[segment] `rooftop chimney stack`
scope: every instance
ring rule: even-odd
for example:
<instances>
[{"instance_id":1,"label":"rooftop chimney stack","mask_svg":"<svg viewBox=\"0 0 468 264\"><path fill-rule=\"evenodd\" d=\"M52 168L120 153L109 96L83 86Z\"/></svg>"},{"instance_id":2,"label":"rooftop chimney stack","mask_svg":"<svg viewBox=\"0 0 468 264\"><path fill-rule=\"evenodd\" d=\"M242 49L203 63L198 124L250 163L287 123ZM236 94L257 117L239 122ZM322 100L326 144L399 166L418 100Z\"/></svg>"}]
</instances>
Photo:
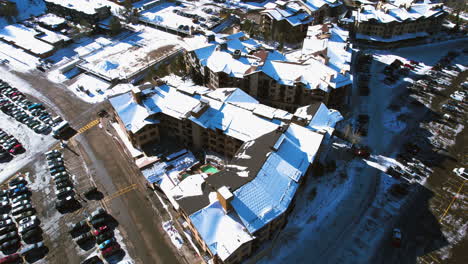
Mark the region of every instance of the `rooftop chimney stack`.
<instances>
[{"instance_id":1,"label":"rooftop chimney stack","mask_svg":"<svg viewBox=\"0 0 468 264\"><path fill-rule=\"evenodd\" d=\"M139 87L136 87L132 88L131 92L134 102L140 105L141 105L142 101L142 95L141 91Z\"/></svg>"},{"instance_id":2,"label":"rooftop chimney stack","mask_svg":"<svg viewBox=\"0 0 468 264\"><path fill-rule=\"evenodd\" d=\"M209 35L207 37L208 42L210 43L215 41L215 35L213 34Z\"/></svg>"},{"instance_id":3,"label":"rooftop chimney stack","mask_svg":"<svg viewBox=\"0 0 468 264\"><path fill-rule=\"evenodd\" d=\"M217 191L217 197L221 205L226 213L228 213L232 211L232 207L231 203L234 197L231 191L225 186L221 186Z\"/></svg>"},{"instance_id":4,"label":"rooftop chimney stack","mask_svg":"<svg viewBox=\"0 0 468 264\"><path fill-rule=\"evenodd\" d=\"M225 51L227 50L227 43L225 42L223 43L221 43L220 46L220 50Z\"/></svg>"}]
</instances>

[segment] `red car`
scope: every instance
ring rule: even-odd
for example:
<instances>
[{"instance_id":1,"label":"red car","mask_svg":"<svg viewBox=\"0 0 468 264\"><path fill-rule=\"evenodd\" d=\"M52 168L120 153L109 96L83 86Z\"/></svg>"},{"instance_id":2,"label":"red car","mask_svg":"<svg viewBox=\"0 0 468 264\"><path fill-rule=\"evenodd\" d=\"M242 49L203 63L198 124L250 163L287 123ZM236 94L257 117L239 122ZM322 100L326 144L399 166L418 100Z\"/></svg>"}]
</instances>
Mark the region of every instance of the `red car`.
<instances>
[{"instance_id":1,"label":"red car","mask_svg":"<svg viewBox=\"0 0 468 264\"><path fill-rule=\"evenodd\" d=\"M119 249L120 249L120 245L119 244L115 244L115 245L109 247L103 250L101 253L104 257L107 256L111 255L113 253Z\"/></svg>"},{"instance_id":2,"label":"red car","mask_svg":"<svg viewBox=\"0 0 468 264\"><path fill-rule=\"evenodd\" d=\"M16 145L12 147L9 151L10 153L15 154L19 152L19 151L23 151L24 149L22 145L23 144L16 144Z\"/></svg>"},{"instance_id":3,"label":"red car","mask_svg":"<svg viewBox=\"0 0 468 264\"><path fill-rule=\"evenodd\" d=\"M106 232L109 231L108 227L105 225L104 225L93 231L93 233L95 236L99 236L98 235Z\"/></svg>"},{"instance_id":4,"label":"red car","mask_svg":"<svg viewBox=\"0 0 468 264\"><path fill-rule=\"evenodd\" d=\"M20 255L17 253L10 255L5 257L1 259L0 260L0 264L12 263L16 262L20 259Z\"/></svg>"}]
</instances>

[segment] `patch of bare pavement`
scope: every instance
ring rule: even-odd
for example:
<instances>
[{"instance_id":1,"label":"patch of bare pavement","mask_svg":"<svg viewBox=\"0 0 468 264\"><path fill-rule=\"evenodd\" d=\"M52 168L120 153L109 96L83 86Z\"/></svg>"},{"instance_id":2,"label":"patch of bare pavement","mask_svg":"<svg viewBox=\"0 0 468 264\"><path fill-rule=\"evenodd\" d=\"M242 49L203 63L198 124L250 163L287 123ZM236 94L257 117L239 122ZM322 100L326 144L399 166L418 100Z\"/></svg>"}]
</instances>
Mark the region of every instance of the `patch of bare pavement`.
<instances>
[{"instance_id":1,"label":"patch of bare pavement","mask_svg":"<svg viewBox=\"0 0 468 264\"><path fill-rule=\"evenodd\" d=\"M88 184L95 184L105 197L100 202L116 220L123 237L129 256L137 263L185 263L190 262L178 252L162 229L160 212L163 211L161 205L146 188L143 177L137 168L125 153L121 146L113 137L98 125L81 134L76 135L70 142L69 147L78 154L77 159L82 159L86 165L84 169L89 179ZM44 103L61 115L76 129L97 118L97 112L104 107L106 103L92 105L82 101L63 86L51 82L40 74L30 73L13 72L16 76L30 85L38 93L29 92L33 97L49 99ZM72 257L77 254L63 254L59 251L67 252L74 249L64 245L63 250L58 248L53 250L47 260L57 264L66 259L71 263L79 263L78 258ZM66 234L60 234L57 239L67 241ZM36 159L27 166L33 168ZM36 171L32 170L33 178ZM194 258L194 254L187 254ZM48 210L45 214L51 214ZM61 233L67 233L66 229Z\"/></svg>"}]
</instances>

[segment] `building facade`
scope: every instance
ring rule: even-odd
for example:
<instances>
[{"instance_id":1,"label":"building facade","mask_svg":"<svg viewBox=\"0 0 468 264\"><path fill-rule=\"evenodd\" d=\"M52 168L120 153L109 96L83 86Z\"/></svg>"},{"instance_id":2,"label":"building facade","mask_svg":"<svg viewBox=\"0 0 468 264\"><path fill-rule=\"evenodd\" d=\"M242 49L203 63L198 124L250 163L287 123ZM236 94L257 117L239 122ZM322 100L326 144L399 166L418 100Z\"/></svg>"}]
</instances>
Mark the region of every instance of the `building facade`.
<instances>
[{"instance_id":1,"label":"building facade","mask_svg":"<svg viewBox=\"0 0 468 264\"><path fill-rule=\"evenodd\" d=\"M94 2L79 0L44 0L46 5L47 11L58 15L64 17L68 18L73 21L79 23L85 21L93 25L95 25L101 20L108 18L111 14L110 7L100 0Z\"/></svg>"},{"instance_id":2,"label":"building facade","mask_svg":"<svg viewBox=\"0 0 468 264\"><path fill-rule=\"evenodd\" d=\"M316 102L332 103L335 108L342 102L346 94L346 89L350 84L349 67L345 69L333 68L328 57L311 56L289 60L282 54L275 50L265 49L261 45L239 33L222 39L209 38L208 46L193 50L186 54L186 62L193 75L202 81L204 85L212 89L228 87L238 87L264 104L291 112L293 112L299 107ZM349 51L349 46L345 51Z\"/></svg>"},{"instance_id":3,"label":"building facade","mask_svg":"<svg viewBox=\"0 0 468 264\"><path fill-rule=\"evenodd\" d=\"M392 45L392 43L410 41L431 36L441 30L443 21L447 14L443 8L443 4L427 4L423 3L419 4L406 1L404 5L393 2L386 3L378 2L373 5L366 5L362 6L353 12L354 21L354 31L356 40L365 43L372 43L382 45Z\"/></svg>"}]
</instances>

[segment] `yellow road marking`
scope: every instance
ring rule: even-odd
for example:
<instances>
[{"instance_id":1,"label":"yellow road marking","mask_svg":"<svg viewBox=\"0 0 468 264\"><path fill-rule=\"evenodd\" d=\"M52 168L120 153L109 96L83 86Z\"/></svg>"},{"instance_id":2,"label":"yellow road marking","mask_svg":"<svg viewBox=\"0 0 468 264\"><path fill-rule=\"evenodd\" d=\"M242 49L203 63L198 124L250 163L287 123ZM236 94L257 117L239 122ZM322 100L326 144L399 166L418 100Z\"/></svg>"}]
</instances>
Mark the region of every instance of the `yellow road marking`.
<instances>
[{"instance_id":1,"label":"yellow road marking","mask_svg":"<svg viewBox=\"0 0 468 264\"><path fill-rule=\"evenodd\" d=\"M431 264L427 261L426 261L424 257L420 257L418 258L424 262L424 263L429 264Z\"/></svg>"},{"instance_id":2,"label":"yellow road marking","mask_svg":"<svg viewBox=\"0 0 468 264\"><path fill-rule=\"evenodd\" d=\"M440 219L439 222L444 218L453 204L454 202L457 198L457 197L461 191L466 181L464 181L460 186L457 192L452 199L449 205L446 209L444 213Z\"/></svg>"},{"instance_id":3,"label":"yellow road marking","mask_svg":"<svg viewBox=\"0 0 468 264\"><path fill-rule=\"evenodd\" d=\"M82 127L83 128L78 129L77 133L80 134L86 131L91 128L100 123L100 121L101 120L98 119L94 120Z\"/></svg>"},{"instance_id":4,"label":"yellow road marking","mask_svg":"<svg viewBox=\"0 0 468 264\"><path fill-rule=\"evenodd\" d=\"M137 184L133 184L131 185L126 187L118 191L111 195L104 198L103 201L104 203L109 201L120 196L137 188Z\"/></svg>"},{"instance_id":5,"label":"yellow road marking","mask_svg":"<svg viewBox=\"0 0 468 264\"><path fill-rule=\"evenodd\" d=\"M430 254L427 255L430 256L435 262L440 263L440 261Z\"/></svg>"}]
</instances>

